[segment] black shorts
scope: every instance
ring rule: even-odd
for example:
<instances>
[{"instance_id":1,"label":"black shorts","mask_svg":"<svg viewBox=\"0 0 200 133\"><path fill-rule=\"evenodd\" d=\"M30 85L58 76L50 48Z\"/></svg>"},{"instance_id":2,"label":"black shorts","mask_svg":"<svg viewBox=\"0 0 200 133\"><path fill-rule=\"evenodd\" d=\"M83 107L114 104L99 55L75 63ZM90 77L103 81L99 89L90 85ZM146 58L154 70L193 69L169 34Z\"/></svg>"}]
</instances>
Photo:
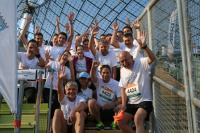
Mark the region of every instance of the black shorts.
<instances>
[{"instance_id":1,"label":"black shorts","mask_svg":"<svg viewBox=\"0 0 200 133\"><path fill-rule=\"evenodd\" d=\"M113 121L114 120L113 117L115 113L114 113L113 109L103 110L101 107L100 110L100 115L102 122Z\"/></svg>"},{"instance_id":2,"label":"black shorts","mask_svg":"<svg viewBox=\"0 0 200 133\"><path fill-rule=\"evenodd\" d=\"M149 120L149 116L153 109L152 102L150 101L144 101L138 104L127 104L127 107L125 111L126 112L130 114L135 115L135 114L139 108L140 108L144 109L147 113L147 115L145 119L147 122Z\"/></svg>"}]
</instances>

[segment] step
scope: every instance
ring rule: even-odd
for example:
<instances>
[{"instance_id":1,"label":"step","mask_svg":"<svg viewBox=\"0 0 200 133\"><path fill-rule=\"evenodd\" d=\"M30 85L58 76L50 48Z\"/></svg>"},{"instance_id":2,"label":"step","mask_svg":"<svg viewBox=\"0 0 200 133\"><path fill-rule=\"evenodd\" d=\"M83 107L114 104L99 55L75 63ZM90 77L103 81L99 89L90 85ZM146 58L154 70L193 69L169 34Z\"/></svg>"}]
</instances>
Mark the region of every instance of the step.
<instances>
[{"instance_id":1,"label":"step","mask_svg":"<svg viewBox=\"0 0 200 133\"><path fill-rule=\"evenodd\" d=\"M0 132L3 133L9 133L14 132L14 115L0 115ZM34 133L35 126L34 115L22 115L21 124L21 125L20 129L21 133Z\"/></svg>"},{"instance_id":2,"label":"step","mask_svg":"<svg viewBox=\"0 0 200 133\"><path fill-rule=\"evenodd\" d=\"M35 104L25 103L22 105L22 114L30 114L35 113L35 107L36 105ZM1 105L0 114L10 114L11 113L9 107L6 103L2 103ZM48 113L48 104L47 103L44 103L40 104L40 113Z\"/></svg>"},{"instance_id":3,"label":"step","mask_svg":"<svg viewBox=\"0 0 200 133\"><path fill-rule=\"evenodd\" d=\"M99 130L101 131L95 130L85 130L85 133L124 133L120 130ZM149 131L147 130L145 130L145 133L149 133ZM136 131L133 131L133 133L136 133Z\"/></svg>"},{"instance_id":4,"label":"step","mask_svg":"<svg viewBox=\"0 0 200 133\"><path fill-rule=\"evenodd\" d=\"M46 132L47 128L47 124L48 112L48 103L44 103L40 104L39 122L39 133L41 133ZM22 107L22 115L34 115L34 119L35 117L35 104L25 103L24 103ZM7 104L6 103L2 103L1 106L0 114L10 114L10 110Z\"/></svg>"}]
</instances>

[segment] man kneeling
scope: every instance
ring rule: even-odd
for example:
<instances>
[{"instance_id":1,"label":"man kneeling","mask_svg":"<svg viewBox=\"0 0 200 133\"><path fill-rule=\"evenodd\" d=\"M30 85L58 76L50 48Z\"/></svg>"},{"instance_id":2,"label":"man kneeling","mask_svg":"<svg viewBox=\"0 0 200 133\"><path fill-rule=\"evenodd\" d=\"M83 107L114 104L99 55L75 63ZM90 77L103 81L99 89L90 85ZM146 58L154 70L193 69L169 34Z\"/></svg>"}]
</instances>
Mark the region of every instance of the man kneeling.
<instances>
[{"instance_id":1,"label":"man kneeling","mask_svg":"<svg viewBox=\"0 0 200 133\"><path fill-rule=\"evenodd\" d=\"M74 124L73 125L73 129L76 133L83 132L84 132L84 125L87 115L84 111L87 107L85 100L81 97L77 95L78 91L78 87L76 82L71 82L73 81L68 82L65 86L65 90L66 94L65 96L63 89L63 85L62 81L64 77L68 74L63 72L65 72L64 67L60 67L57 73L57 85L58 101L60 102L61 106L61 111L60 109L56 109L54 113L53 122L53 132L56 133L60 132L63 133L67 133L68 129L68 125Z\"/></svg>"}]
</instances>

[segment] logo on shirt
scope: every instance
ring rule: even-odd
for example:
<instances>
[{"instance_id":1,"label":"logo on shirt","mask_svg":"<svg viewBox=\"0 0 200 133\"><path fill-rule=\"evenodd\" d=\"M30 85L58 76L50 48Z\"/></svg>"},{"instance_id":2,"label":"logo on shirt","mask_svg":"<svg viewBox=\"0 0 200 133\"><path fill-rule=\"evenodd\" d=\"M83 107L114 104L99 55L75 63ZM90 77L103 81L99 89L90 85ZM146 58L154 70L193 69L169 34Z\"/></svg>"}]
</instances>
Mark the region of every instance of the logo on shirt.
<instances>
[{"instance_id":1,"label":"logo on shirt","mask_svg":"<svg viewBox=\"0 0 200 133\"><path fill-rule=\"evenodd\" d=\"M133 83L137 76L137 74L133 73L131 73L131 75L127 77L126 78L127 84L129 84Z\"/></svg>"},{"instance_id":2,"label":"logo on shirt","mask_svg":"<svg viewBox=\"0 0 200 133\"><path fill-rule=\"evenodd\" d=\"M8 25L7 27L7 24L3 18L3 15L2 17L0 12L0 32L5 29L9 27Z\"/></svg>"}]
</instances>

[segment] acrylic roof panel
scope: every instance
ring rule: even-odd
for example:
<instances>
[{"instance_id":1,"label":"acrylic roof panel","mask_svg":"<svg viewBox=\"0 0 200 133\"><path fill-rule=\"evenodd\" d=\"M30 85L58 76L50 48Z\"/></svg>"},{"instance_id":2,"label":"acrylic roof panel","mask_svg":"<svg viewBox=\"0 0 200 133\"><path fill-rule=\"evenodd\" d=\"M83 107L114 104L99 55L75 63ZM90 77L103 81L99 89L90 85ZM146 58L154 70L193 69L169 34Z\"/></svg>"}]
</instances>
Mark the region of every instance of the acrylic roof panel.
<instances>
[{"instance_id":1,"label":"acrylic roof panel","mask_svg":"<svg viewBox=\"0 0 200 133\"><path fill-rule=\"evenodd\" d=\"M150 0L17 0L17 16L18 24L20 24L22 17L23 19L23 15L27 10L27 5L30 5L36 8L33 13L33 19L32 28L29 28L29 40L33 35L33 30L38 24L40 27L40 31L44 34L44 40L50 40L52 36L56 33L56 29L55 24L56 22L56 18L60 17L60 25L61 31L64 31L64 25L68 22L67 18L67 14L71 11L73 11L75 15L74 18L74 34L76 35L77 33L81 34L84 31L88 30L89 25L94 23L95 17L99 21L99 25L101 29L98 34L103 34L112 33L112 24L116 19L120 26L120 31L126 24L126 18L130 18L131 22L137 18L141 13ZM96 37L98 38L101 36L99 35Z\"/></svg>"}]
</instances>

